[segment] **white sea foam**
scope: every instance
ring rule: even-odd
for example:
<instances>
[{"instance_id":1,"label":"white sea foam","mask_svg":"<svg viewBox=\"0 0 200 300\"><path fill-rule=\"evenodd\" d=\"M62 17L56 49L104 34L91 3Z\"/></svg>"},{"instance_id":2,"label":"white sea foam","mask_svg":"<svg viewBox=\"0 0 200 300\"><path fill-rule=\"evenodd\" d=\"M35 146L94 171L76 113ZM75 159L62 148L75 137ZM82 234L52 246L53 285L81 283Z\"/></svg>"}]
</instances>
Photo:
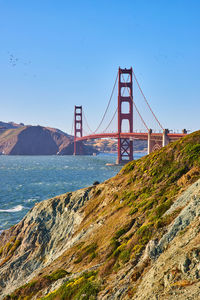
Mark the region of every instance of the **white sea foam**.
<instances>
[{"instance_id":1,"label":"white sea foam","mask_svg":"<svg viewBox=\"0 0 200 300\"><path fill-rule=\"evenodd\" d=\"M0 212L12 212L10 213L14 212L18 212L24 209L25 207L21 205L18 205L14 207L9 209L0 209Z\"/></svg>"},{"instance_id":2,"label":"white sea foam","mask_svg":"<svg viewBox=\"0 0 200 300\"><path fill-rule=\"evenodd\" d=\"M30 198L25 201L25 202L29 202L27 203L38 201L39 197L34 197L36 198Z\"/></svg>"}]
</instances>

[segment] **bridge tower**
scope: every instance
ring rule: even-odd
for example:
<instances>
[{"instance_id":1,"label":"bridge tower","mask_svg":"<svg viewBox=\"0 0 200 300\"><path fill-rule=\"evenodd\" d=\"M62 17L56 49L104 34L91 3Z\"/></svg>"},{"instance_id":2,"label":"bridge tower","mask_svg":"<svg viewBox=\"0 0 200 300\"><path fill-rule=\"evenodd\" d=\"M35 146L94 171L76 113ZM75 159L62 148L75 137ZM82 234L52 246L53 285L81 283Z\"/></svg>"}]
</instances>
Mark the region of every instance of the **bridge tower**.
<instances>
[{"instance_id":1,"label":"bridge tower","mask_svg":"<svg viewBox=\"0 0 200 300\"><path fill-rule=\"evenodd\" d=\"M132 86L132 68L128 69L123 69L119 68L118 75L118 153L117 164L125 163L129 161L133 160L133 141L128 138L121 138L122 126L123 119L124 120L128 120L129 128L129 132L133 133L133 103L132 99L133 95ZM128 103L128 111L123 112L123 103ZM124 87L128 92L128 96L123 96L123 91ZM127 74L129 79L126 83L124 80L124 74Z\"/></svg>"},{"instance_id":2,"label":"bridge tower","mask_svg":"<svg viewBox=\"0 0 200 300\"><path fill-rule=\"evenodd\" d=\"M74 113L74 155L82 155L83 153L83 145L81 141L76 141L76 138L81 137L83 136L83 132L82 113L82 106L75 106Z\"/></svg>"}]
</instances>

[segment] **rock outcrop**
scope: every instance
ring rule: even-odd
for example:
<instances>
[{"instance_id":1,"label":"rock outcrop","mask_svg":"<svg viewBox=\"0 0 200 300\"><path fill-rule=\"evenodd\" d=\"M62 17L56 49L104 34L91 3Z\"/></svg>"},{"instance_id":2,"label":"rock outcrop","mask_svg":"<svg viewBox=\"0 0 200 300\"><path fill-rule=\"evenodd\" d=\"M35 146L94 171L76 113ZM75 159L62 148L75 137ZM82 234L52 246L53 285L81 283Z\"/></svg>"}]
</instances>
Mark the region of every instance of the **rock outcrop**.
<instances>
[{"instance_id":1,"label":"rock outcrop","mask_svg":"<svg viewBox=\"0 0 200 300\"><path fill-rule=\"evenodd\" d=\"M1 243L5 245L4 249L1 254L1 257L5 255L7 241L11 240L12 245L17 245L16 251L17 256L11 256L7 264L0 263L1 267L0 276L0 286L4 289L6 293L9 293L10 289L17 288L19 282L24 285L28 279L33 277L34 271L42 268L46 265L55 260L59 256L68 248L74 244L79 237L73 240L72 237L76 228L81 222L83 217L80 210L88 199L90 188L67 194L47 200L35 205L20 223L9 231L4 231L1 236Z\"/></svg>"},{"instance_id":2,"label":"rock outcrop","mask_svg":"<svg viewBox=\"0 0 200 300\"><path fill-rule=\"evenodd\" d=\"M20 223L3 232L0 237L0 293L2 299L99 299L103 300L120 299L158 300L177 299L184 300L200 298L200 132L196 132L141 159L125 165L117 175L103 183L75 192L62 195L37 204Z\"/></svg>"}]
</instances>

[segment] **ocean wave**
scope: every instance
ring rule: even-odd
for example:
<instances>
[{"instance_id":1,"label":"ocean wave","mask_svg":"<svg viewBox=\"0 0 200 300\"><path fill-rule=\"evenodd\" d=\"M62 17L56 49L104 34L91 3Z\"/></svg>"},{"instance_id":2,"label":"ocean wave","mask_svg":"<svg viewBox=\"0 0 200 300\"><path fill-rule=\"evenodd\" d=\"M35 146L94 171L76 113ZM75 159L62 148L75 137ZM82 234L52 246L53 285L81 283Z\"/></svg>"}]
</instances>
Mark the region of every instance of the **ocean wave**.
<instances>
[{"instance_id":1,"label":"ocean wave","mask_svg":"<svg viewBox=\"0 0 200 300\"><path fill-rule=\"evenodd\" d=\"M9 209L0 209L0 212L12 212L10 213L14 212L18 212L24 209L25 207L21 205L18 205L14 207Z\"/></svg>"}]
</instances>

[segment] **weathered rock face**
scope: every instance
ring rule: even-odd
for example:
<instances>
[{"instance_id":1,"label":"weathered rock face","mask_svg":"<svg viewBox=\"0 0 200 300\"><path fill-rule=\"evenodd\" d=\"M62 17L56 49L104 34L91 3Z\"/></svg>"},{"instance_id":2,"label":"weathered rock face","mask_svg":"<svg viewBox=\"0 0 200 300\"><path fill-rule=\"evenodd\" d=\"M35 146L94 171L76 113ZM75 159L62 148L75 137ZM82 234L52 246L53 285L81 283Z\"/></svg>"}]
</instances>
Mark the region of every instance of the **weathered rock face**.
<instances>
[{"instance_id":1,"label":"weathered rock face","mask_svg":"<svg viewBox=\"0 0 200 300\"><path fill-rule=\"evenodd\" d=\"M126 270L126 276L118 276L118 281L115 281L113 289L115 289L114 294L107 296L103 292L100 299L125 299L129 299L127 294L128 290L135 280L135 272L142 270L143 274L133 293L132 299L146 300L153 299L161 299L165 300L172 299L181 299L185 300L200 299L200 180L198 180L182 194L165 214L166 215L173 214L180 204L182 209L180 213L169 226L165 228L165 233L160 240L151 240L147 245L143 255L136 267L129 266ZM147 266L146 271L144 266Z\"/></svg>"},{"instance_id":2,"label":"weathered rock face","mask_svg":"<svg viewBox=\"0 0 200 300\"><path fill-rule=\"evenodd\" d=\"M149 269L143 277L134 296L134 299L161 299L165 300L172 299L189 300L196 299L200 299L200 218L199 220L200 212L200 193L198 196L198 214L191 219L188 219L188 223L183 231L177 230L173 240L169 241L166 244L167 248L162 253L157 260L154 260ZM173 225L179 223L181 217L177 217ZM170 236L172 228L169 228L166 235ZM199 187L196 192L200 192ZM193 205L192 203L188 205Z\"/></svg>"},{"instance_id":3,"label":"weathered rock face","mask_svg":"<svg viewBox=\"0 0 200 300\"><path fill-rule=\"evenodd\" d=\"M73 234L78 226L81 222L83 217L80 211L82 207L88 199L90 188L71 193L68 193L58 197L44 201L35 205L23 220L18 225L7 231L4 231L1 237L0 247L5 247L1 254L2 258L0 264L0 295L10 293L10 291L25 283L34 276L35 272L47 265L61 255L64 251L75 243L80 237L72 238ZM8 262L5 261L9 257L10 253L7 255L8 248L6 246L7 245L9 240L11 245L17 245L14 255L10 257Z\"/></svg>"},{"instance_id":4,"label":"weathered rock face","mask_svg":"<svg viewBox=\"0 0 200 300\"><path fill-rule=\"evenodd\" d=\"M104 183L95 185L89 188L59 196L37 204L20 223L2 233L0 237L0 276L1 298L9 294L5 299L59 299L95 299L103 300L120 299L137 299L141 300L158 299L177 299L184 300L200 298L200 161L199 157L200 149L200 131L189 136L141 159L127 164L118 175Z\"/></svg>"}]
</instances>

